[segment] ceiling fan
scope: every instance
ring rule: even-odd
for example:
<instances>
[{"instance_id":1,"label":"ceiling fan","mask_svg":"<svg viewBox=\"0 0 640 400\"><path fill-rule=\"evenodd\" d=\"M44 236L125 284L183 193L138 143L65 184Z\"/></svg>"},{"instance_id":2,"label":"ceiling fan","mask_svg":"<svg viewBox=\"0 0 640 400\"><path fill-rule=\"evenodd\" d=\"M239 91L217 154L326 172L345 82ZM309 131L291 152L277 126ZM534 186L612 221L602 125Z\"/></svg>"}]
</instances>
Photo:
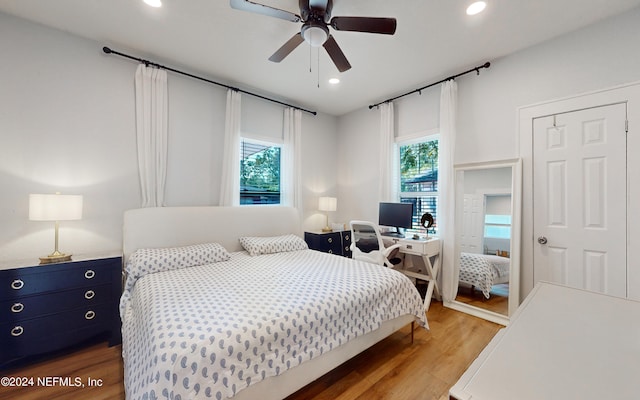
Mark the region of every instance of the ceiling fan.
<instances>
[{"instance_id":1,"label":"ceiling fan","mask_svg":"<svg viewBox=\"0 0 640 400\"><path fill-rule=\"evenodd\" d=\"M302 22L301 30L290 39L268 59L274 62L280 62L305 40L313 47L323 46L340 72L348 70L351 66L335 40L329 31L329 26L338 31L352 31L393 35L396 29L396 18L362 17L331 17L331 12L333 5L333 0L299 0L300 15L248 0L230 0L231 7L235 9L257 13L294 22Z\"/></svg>"}]
</instances>

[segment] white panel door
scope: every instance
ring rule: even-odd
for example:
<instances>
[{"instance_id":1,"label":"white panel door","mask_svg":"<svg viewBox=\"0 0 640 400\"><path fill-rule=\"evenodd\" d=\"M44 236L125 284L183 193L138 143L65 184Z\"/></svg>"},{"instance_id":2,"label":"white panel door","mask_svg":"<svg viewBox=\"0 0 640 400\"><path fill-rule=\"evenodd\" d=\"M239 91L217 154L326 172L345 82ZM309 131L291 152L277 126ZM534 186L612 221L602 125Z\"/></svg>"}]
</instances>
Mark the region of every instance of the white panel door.
<instances>
[{"instance_id":1,"label":"white panel door","mask_svg":"<svg viewBox=\"0 0 640 400\"><path fill-rule=\"evenodd\" d=\"M626 104L621 103L534 119L533 135L534 239L534 282L544 280L622 297L627 295L626 247L627 183L626 150Z\"/></svg>"},{"instance_id":2,"label":"white panel door","mask_svg":"<svg viewBox=\"0 0 640 400\"><path fill-rule=\"evenodd\" d=\"M483 253L484 221L484 213L485 203L483 194L465 194L463 208L463 224L460 235L460 251L470 253Z\"/></svg>"}]
</instances>

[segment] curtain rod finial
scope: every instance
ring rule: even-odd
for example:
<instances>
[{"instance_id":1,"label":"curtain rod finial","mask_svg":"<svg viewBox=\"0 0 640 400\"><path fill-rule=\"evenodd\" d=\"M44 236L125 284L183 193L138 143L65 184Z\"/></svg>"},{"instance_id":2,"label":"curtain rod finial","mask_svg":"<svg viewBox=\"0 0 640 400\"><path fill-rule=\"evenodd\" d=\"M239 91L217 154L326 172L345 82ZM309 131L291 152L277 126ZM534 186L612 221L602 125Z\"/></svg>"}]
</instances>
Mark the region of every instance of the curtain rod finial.
<instances>
[{"instance_id":1,"label":"curtain rod finial","mask_svg":"<svg viewBox=\"0 0 640 400\"><path fill-rule=\"evenodd\" d=\"M491 64L489 63L491 62L487 62L482 66L485 68L489 68Z\"/></svg>"},{"instance_id":2,"label":"curtain rod finial","mask_svg":"<svg viewBox=\"0 0 640 400\"><path fill-rule=\"evenodd\" d=\"M103 52L107 54L113 53L112 52L112 50L108 47L104 46L106 47L103 47Z\"/></svg>"}]
</instances>

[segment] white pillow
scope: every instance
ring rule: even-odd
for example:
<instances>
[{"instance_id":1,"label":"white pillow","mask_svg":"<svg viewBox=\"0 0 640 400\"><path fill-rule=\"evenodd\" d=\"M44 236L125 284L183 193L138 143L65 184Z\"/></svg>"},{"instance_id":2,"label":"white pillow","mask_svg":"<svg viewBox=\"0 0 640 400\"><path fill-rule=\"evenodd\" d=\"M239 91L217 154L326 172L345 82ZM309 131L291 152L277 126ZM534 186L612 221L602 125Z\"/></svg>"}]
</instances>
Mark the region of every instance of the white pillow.
<instances>
[{"instance_id":1,"label":"white pillow","mask_svg":"<svg viewBox=\"0 0 640 400\"><path fill-rule=\"evenodd\" d=\"M150 273L179 269L229 260L230 256L226 249L221 245L217 243L207 243L180 247L166 248L157 248L137 249L130 257L126 266L126 271L129 276L140 277Z\"/></svg>"},{"instance_id":2,"label":"white pillow","mask_svg":"<svg viewBox=\"0 0 640 400\"><path fill-rule=\"evenodd\" d=\"M301 238L293 234L271 237L240 237L239 239L242 246L251 256L266 254L270 254L282 252L286 252L309 249L307 243Z\"/></svg>"}]
</instances>

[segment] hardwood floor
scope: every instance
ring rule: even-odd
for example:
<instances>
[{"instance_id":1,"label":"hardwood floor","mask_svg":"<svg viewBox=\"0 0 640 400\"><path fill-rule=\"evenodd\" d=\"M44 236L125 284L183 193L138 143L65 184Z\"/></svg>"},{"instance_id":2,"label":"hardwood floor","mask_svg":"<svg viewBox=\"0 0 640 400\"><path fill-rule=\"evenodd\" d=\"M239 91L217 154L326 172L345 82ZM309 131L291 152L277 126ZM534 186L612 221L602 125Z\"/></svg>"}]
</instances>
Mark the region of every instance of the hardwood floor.
<instances>
[{"instance_id":1,"label":"hardwood floor","mask_svg":"<svg viewBox=\"0 0 640 400\"><path fill-rule=\"evenodd\" d=\"M468 286L460 286L457 295L456 300L473 306L481 308L501 314L506 315L508 314L508 307L509 285L508 283L494 285L490 293L490 298L486 299L483 294L479 289Z\"/></svg>"},{"instance_id":2,"label":"hardwood floor","mask_svg":"<svg viewBox=\"0 0 640 400\"><path fill-rule=\"evenodd\" d=\"M293 394L286 400L319 399L365 399L369 400L380 399L407 400L420 399L447 400L449 389L501 327L495 324L443 307L442 303L433 301L427 315L431 331L416 327L414 343L410 343L410 328L407 326L356 357ZM1 371L0 376L35 378L34 386L22 388L0 386L0 399L124 399L123 376L123 366L119 346L108 348L105 342L81 350L68 355L20 369ZM38 386L38 377L79 377L85 387ZM101 380L102 386L88 387L89 378Z\"/></svg>"}]
</instances>

